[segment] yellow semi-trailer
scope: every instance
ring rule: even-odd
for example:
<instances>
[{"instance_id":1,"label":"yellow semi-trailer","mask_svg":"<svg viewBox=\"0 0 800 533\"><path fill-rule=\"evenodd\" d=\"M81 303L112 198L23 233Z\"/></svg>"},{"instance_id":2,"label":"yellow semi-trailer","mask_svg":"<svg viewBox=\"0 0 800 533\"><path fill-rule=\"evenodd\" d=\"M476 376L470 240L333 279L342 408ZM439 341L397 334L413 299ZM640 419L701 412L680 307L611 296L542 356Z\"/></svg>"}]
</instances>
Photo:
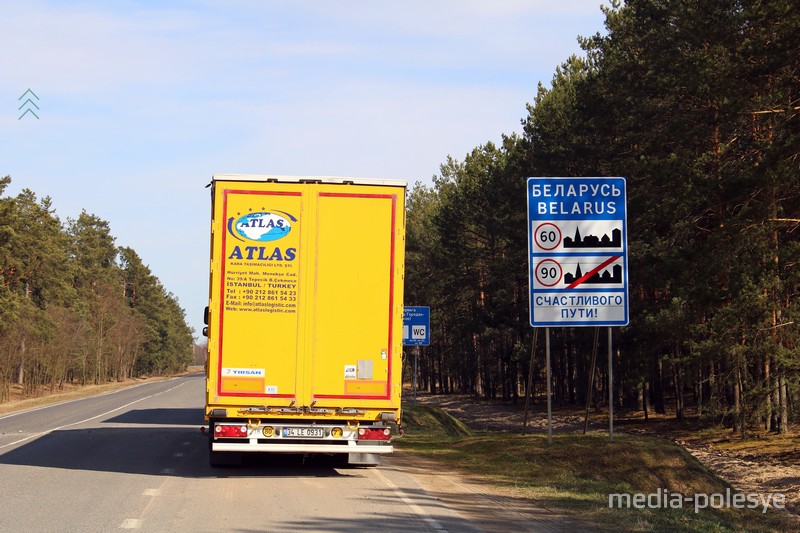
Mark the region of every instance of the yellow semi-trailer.
<instances>
[{"instance_id":1,"label":"yellow semi-trailer","mask_svg":"<svg viewBox=\"0 0 800 533\"><path fill-rule=\"evenodd\" d=\"M206 417L212 466L240 460L242 451L313 454L347 454L350 464L377 464L380 455L393 451L389 440L400 430L402 379L401 375L405 220L405 181L342 178L243 175L214 175L211 184L212 203L210 293L206 320L208 341Z\"/></svg>"}]
</instances>

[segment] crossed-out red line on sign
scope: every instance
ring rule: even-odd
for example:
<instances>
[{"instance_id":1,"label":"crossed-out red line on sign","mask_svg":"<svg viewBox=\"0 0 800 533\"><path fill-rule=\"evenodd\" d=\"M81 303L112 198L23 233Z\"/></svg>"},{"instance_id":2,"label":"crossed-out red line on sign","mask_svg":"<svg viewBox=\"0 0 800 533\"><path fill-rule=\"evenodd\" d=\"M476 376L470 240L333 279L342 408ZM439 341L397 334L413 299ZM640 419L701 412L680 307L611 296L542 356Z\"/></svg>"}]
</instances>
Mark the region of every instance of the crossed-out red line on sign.
<instances>
[{"instance_id":1,"label":"crossed-out red line on sign","mask_svg":"<svg viewBox=\"0 0 800 533\"><path fill-rule=\"evenodd\" d=\"M596 274L610 264L614 262L623 256L617 255L619 256L613 256L608 259L590 271L586 273L580 278L576 280L566 287L567 289L571 289L576 287L584 282Z\"/></svg>"}]
</instances>

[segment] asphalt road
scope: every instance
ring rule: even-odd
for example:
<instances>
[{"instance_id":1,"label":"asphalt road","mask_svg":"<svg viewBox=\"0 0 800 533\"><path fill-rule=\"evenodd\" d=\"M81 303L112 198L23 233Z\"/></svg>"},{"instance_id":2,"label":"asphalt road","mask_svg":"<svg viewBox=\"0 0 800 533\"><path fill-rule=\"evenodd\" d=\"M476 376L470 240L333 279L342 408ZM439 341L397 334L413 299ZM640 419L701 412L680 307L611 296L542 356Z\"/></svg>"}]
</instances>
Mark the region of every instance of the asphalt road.
<instances>
[{"instance_id":1,"label":"asphalt road","mask_svg":"<svg viewBox=\"0 0 800 533\"><path fill-rule=\"evenodd\" d=\"M246 454L242 466L212 469L208 463L207 438L199 431L203 423L203 376L190 376L150 383L86 399L72 401L0 417L0 532L97 532L133 530L153 532L370 531L430 531L434 532L511 531L575 531L575 526L527 501L495 492L485 485L470 481L398 452L376 468L351 468L320 457L305 461L297 456Z\"/></svg>"}]
</instances>

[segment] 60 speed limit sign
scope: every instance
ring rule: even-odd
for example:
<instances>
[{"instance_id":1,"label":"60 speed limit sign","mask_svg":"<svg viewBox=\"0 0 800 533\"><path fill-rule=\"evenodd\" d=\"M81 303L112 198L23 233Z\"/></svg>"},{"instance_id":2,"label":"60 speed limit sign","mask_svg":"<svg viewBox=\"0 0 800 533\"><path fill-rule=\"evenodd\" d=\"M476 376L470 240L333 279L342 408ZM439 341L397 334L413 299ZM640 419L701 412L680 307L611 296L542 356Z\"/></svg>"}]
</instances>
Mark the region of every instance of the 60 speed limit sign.
<instances>
[{"instance_id":1,"label":"60 speed limit sign","mask_svg":"<svg viewBox=\"0 0 800 533\"><path fill-rule=\"evenodd\" d=\"M626 185L624 177L608 178L527 178L528 212L530 303L531 326L611 326L628 324L627 237L626 220Z\"/></svg>"},{"instance_id":2,"label":"60 speed limit sign","mask_svg":"<svg viewBox=\"0 0 800 533\"><path fill-rule=\"evenodd\" d=\"M562 239L561 228L552 222L543 222L534 231L534 238L538 247L543 250L555 250L560 244Z\"/></svg>"}]
</instances>

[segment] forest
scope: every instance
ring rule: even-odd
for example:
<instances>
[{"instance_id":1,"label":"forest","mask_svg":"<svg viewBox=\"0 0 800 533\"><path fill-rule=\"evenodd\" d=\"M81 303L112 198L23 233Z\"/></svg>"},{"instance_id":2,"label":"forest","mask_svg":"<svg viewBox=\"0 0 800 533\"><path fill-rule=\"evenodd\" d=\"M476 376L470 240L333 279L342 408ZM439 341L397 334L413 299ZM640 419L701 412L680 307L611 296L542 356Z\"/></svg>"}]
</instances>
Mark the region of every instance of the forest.
<instances>
[{"instance_id":1,"label":"forest","mask_svg":"<svg viewBox=\"0 0 800 533\"><path fill-rule=\"evenodd\" d=\"M429 187L418 182L409 192L407 223L406 305L431 305L431 345L419 351L420 386L435 394L457 392L517 401L528 393L537 401L544 402L546 388L542 334L533 361L533 386L526 391L534 332L529 323L526 177L623 176L627 181L630 324L614 330L614 403L627 410L666 414L681 419L696 415L745 435L754 428L784 433L800 416L800 83L800 14L794 2L753 0L630 0L605 7L605 32L579 39L585 54L568 58L554 72L550 88L540 85L522 120L522 132L476 147L461 160L449 156ZM607 371L601 363L591 384L589 370L596 328L551 328L553 401L558 405L583 405L591 391L595 402L607 402Z\"/></svg>"},{"instance_id":2,"label":"forest","mask_svg":"<svg viewBox=\"0 0 800 533\"><path fill-rule=\"evenodd\" d=\"M4 195L12 178L0 178L0 402L9 400L12 385L19 385L23 394L30 396L61 390L67 384L96 384L146 375L161 375L183 370L192 361L193 337L177 299L165 289L132 248L116 246L108 222L84 211L75 219L62 223L56 215L49 197L38 199L35 193L26 189L13 198Z\"/></svg>"}]
</instances>

